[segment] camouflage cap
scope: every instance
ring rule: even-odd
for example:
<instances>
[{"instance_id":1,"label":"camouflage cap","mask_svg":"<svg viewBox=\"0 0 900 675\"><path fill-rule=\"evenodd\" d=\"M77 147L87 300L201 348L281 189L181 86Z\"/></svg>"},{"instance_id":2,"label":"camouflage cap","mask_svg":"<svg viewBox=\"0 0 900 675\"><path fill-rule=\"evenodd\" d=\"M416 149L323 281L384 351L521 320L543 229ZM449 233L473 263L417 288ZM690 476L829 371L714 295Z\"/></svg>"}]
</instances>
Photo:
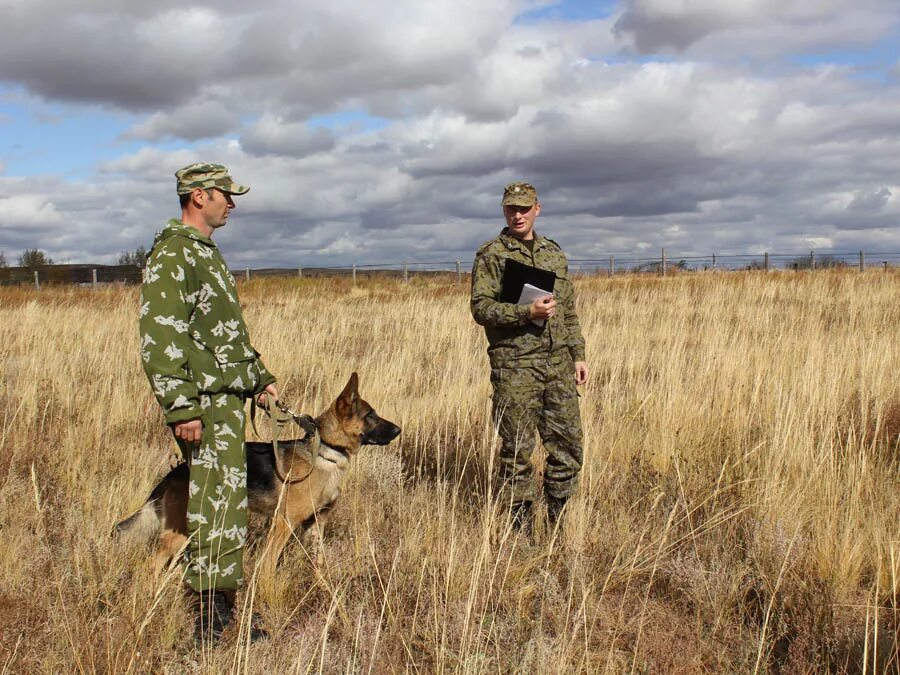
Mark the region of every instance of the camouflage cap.
<instances>
[{"instance_id":1,"label":"camouflage cap","mask_svg":"<svg viewBox=\"0 0 900 675\"><path fill-rule=\"evenodd\" d=\"M177 183L177 195L189 194L196 188L207 189L215 188L227 193L239 195L247 193L250 188L234 182L225 166L219 164L201 163L193 163L175 172Z\"/></svg>"},{"instance_id":2,"label":"camouflage cap","mask_svg":"<svg viewBox=\"0 0 900 675\"><path fill-rule=\"evenodd\" d=\"M532 206L538 201L536 189L531 184L523 182L515 182L505 186L503 197L501 202L502 206Z\"/></svg>"}]
</instances>

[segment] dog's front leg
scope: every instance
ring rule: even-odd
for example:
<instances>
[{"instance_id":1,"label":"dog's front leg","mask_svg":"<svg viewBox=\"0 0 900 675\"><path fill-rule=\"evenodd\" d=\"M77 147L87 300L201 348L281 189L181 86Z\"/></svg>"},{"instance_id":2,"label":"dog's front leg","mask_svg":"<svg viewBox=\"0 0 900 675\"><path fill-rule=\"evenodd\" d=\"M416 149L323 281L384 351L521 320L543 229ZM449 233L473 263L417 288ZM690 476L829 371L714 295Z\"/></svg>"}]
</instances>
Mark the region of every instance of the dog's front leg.
<instances>
[{"instance_id":1,"label":"dog's front leg","mask_svg":"<svg viewBox=\"0 0 900 675\"><path fill-rule=\"evenodd\" d=\"M323 510L313 516L312 521L304 532L302 536L301 542L312 564L317 567L322 567L325 563L323 536L323 530L329 511Z\"/></svg>"},{"instance_id":2,"label":"dog's front leg","mask_svg":"<svg viewBox=\"0 0 900 675\"><path fill-rule=\"evenodd\" d=\"M270 581L274 579L275 568L282 552L293 532L293 529L287 519L280 512L276 512L260 561L260 569L263 579Z\"/></svg>"}]
</instances>

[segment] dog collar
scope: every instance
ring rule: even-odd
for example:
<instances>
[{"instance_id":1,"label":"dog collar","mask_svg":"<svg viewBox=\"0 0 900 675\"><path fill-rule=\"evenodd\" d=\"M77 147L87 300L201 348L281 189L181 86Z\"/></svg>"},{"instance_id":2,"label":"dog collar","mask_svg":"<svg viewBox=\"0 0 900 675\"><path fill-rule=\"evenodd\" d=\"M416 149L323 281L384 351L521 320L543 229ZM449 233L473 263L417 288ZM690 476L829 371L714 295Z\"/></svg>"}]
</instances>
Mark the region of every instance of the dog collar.
<instances>
[{"instance_id":1,"label":"dog collar","mask_svg":"<svg viewBox=\"0 0 900 675\"><path fill-rule=\"evenodd\" d=\"M320 436L319 449L319 457L337 464L337 462L323 455L322 449L328 449L338 454L344 459L349 461L350 457L349 450L343 447L330 445L322 441Z\"/></svg>"}]
</instances>

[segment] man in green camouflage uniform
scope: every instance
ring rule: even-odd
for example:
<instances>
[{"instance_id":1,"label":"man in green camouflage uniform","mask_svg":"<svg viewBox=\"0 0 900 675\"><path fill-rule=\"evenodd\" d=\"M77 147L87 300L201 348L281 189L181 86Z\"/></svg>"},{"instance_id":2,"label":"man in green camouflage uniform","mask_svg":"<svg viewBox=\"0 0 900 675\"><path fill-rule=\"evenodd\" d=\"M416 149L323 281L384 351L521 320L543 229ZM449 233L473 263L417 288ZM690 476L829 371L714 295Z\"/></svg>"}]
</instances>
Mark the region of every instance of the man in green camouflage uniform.
<instances>
[{"instance_id":1,"label":"man in green camouflage uniform","mask_svg":"<svg viewBox=\"0 0 900 675\"><path fill-rule=\"evenodd\" d=\"M574 291L565 255L557 243L534 233L534 223L541 209L535 188L527 183L512 183L505 188L502 204L507 227L495 238L484 244L477 252L472 273L471 309L474 319L486 329L493 390L493 415L502 441L499 459L499 472L517 526L529 528L533 502L536 498L531 460L537 430L548 453L543 489L550 521L555 523L567 501L574 491L583 460L582 433L576 385L585 383L588 375L584 343L575 307ZM554 293L521 305L499 301L505 264L508 259L555 273Z\"/></svg>"},{"instance_id":2,"label":"man in green camouflage uniform","mask_svg":"<svg viewBox=\"0 0 900 675\"><path fill-rule=\"evenodd\" d=\"M242 584L242 559L247 530L247 477L245 447L245 400L252 395L277 397L274 380L252 347L237 296L235 282L211 237L214 231L224 225L235 204L231 196L244 194L250 189L234 183L224 166L213 164L192 164L176 172L177 189L182 209L182 220L172 219L156 237L144 272L139 323L143 366L183 455L190 463L189 503L187 515L189 542L186 554L185 584L196 594L198 638L210 629L217 638L231 618L234 591Z\"/></svg>"}]
</instances>

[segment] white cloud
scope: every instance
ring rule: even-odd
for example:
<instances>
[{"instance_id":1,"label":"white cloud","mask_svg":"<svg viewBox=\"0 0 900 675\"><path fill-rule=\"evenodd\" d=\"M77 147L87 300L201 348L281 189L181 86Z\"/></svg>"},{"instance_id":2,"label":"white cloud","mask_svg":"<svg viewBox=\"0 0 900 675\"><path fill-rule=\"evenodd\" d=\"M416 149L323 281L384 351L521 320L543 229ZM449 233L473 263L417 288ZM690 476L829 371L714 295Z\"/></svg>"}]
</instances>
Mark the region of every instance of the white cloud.
<instances>
[{"instance_id":1,"label":"white cloud","mask_svg":"<svg viewBox=\"0 0 900 675\"><path fill-rule=\"evenodd\" d=\"M847 211L859 213L880 213L884 211L889 202L893 193L889 188L883 186L878 188L860 189L855 191L852 199L846 207Z\"/></svg>"},{"instance_id":2,"label":"white cloud","mask_svg":"<svg viewBox=\"0 0 900 675\"><path fill-rule=\"evenodd\" d=\"M0 214L0 249L40 246L54 256L111 262L120 251L148 245L155 230L177 212L173 173L194 160L226 163L237 180L253 187L217 239L233 265L470 259L477 244L500 229L499 195L505 182L522 177L537 184L545 208L538 227L584 258L632 250L725 251L808 248L809 243L900 248L896 176L900 174L900 82L858 77L856 70L843 65L794 66L789 57L805 50L834 48L896 33L897 13L886 0L806 2L802 1L627 0L609 19L587 22L514 22L527 3L510 0L423 3L409 0L367 6L348 0L248 4L195 3L190 9L173 2L137 7L104 0L57 10L53 37L59 48L49 51L38 29L50 3L22 3L0 29L0 78L53 101L79 100L141 112L125 138L146 142L142 149L98 164L92 177L78 183L47 176L0 178L0 200L17 200ZM308 119L349 110L379 115L386 121L377 130L327 129ZM669 53L666 59L631 59L633 50ZM193 148L172 150L172 138L194 141Z\"/></svg>"},{"instance_id":3,"label":"white cloud","mask_svg":"<svg viewBox=\"0 0 900 675\"><path fill-rule=\"evenodd\" d=\"M240 127L240 116L223 102L208 100L177 108L171 111L155 113L142 122L136 125L123 136L127 139L157 140L174 137L189 140L218 137Z\"/></svg>"},{"instance_id":4,"label":"white cloud","mask_svg":"<svg viewBox=\"0 0 900 675\"><path fill-rule=\"evenodd\" d=\"M24 228L47 228L61 224L64 220L53 203L48 198L37 195L24 194L0 197L0 230L10 230Z\"/></svg>"},{"instance_id":5,"label":"white cloud","mask_svg":"<svg viewBox=\"0 0 900 675\"><path fill-rule=\"evenodd\" d=\"M254 109L271 102L302 110L327 108L353 97L387 91L408 91L451 82L471 71L513 18L521 3L515 0L469 1L436 0L425 4L414 0L364 4L342 0L315 0L298 4L290 0L276 0L257 7L198 2L189 8L170 2L140 8L99 3L79 5L77 12L56 8L48 1L24 5L8 15L0 27L0 78L19 83L46 98L109 104L132 110L151 110L202 102L209 96L227 96L236 110ZM54 16L53 32L44 29L48 12Z\"/></svg>"},{"instance_id":6,"label":"white cloud","mask_svg":"<svg viewBox=\"0 0 900 675\"><path fill-rule=\"evenodd\" d=\"M251 155L284 155L298 158L332 149L335 145L334 135L325 128L311 128L303 122L287 122L269 113L265 113L260 120L247 130L240 140L241 147Z\"/></svg>"},{"instance_id":7,"label":"white cloud","mask_svg":"<svg viewBox=\"0 0 900 675\"><path fill-rule=\"evenodd\" d=\"M106 183L118 178L127 182L142 183L160 191L164 189L163 185L174 184L174 174L177 169L194 162L201 161L200 156L194 151L183 150L179 151L166 151L150 147L146 147L134 153L101 163L98 168L98 175Z\"/></svg>"},{"instance_id":8,"label":"white cloud","mask_svg":"<svg viewBox=\"0 0 900 675\"><path fill-rule=\"evenodd\" d=\"M823 51L854 46L864 47L896 30L899 18L892 0L822 0L814 3L803 0L733 0L726 2L711 0L624 0L624 9L615 26L616 33L621 37L631 39L637 51L643 53L687 52L709 56L771 56L796 51Z\"/></svg>"}]
</instances>

